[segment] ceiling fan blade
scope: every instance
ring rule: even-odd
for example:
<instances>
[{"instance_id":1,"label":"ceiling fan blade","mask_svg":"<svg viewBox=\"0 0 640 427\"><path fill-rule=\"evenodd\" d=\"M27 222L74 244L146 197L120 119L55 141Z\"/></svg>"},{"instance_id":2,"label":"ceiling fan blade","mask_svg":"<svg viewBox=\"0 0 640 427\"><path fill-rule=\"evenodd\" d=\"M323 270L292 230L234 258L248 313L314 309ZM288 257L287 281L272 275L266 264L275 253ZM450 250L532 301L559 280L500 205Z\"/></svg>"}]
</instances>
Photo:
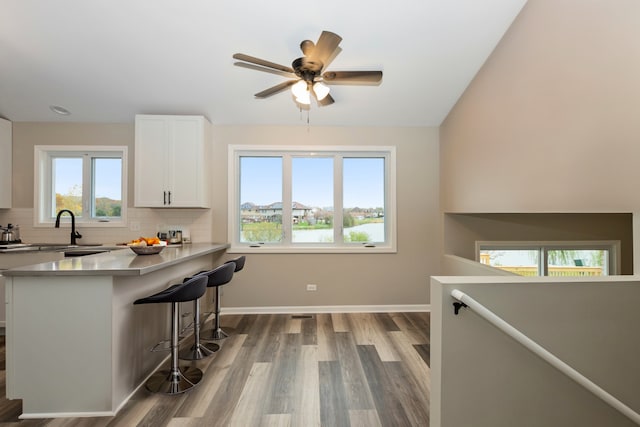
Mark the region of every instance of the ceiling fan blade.
<instances>
[{"instance_id":1,"label":"ceiling fan blade","mask_svg":"<svg viewBox=\"0 0 640 427\"><path fill-rule=\"evenodd\" d=\"M323 31L321 34L310 55L308 56L310 60L322 62L326 68L331 59L335 57L334 53L342 39L339 35L328 31Z\"/></svg>"},{"instance_id":2,"label":"ceiling fan blade","mask_svg":"<svg viewBox=\"0 0 640 427\"><path fill-rule=\"evenodd\" d=\"M266 98L273 95L283 91L294 84L300 80L289 80L274 86L253 95L257 98Z\"/></svg>"},{"instance_id":3,"label":"ceiling fan blade","mask_svg":"<svg viewBox=\"0 0 640 427\"><path fill-rule=\"evenodd\" d=\"M290 78L294 78L298 77L295 74L274 69L270 68L263 67L249 63L243 62L235 62L234 65L240 67L258 71L265 72Z\"/></svg>"},{"instance_id":4,"label":"ceiling fan blade","mask_svg":"<svg viewBox=\"0 0 640 427\"><path fill-rule=\"evenodd\" d=\"M325 83L330 84L374 84L379 83L382 79L383 71L331 71L325 72L322 76Z\"/></svg>"},{"instance_id":5,"label":"ceiling fan blade","mask_svg":"<svg viewBox=\"0 0 640 427\"><path fill-rule=\"evenodd\" d=\"M233 55L233 59L236 59L254 64L261 66L278 70L290 73L294 73L294 70L290 67L271 62L247 55L239 53Z\"/></svg>"},{"instance_id":6,"label":"ceiling fan blade","mask_svg":"<svg viewBox=\"0 0 640 427\"><path fill-rule=\"evenodd\" d=\"M332 55L323 62L323 70L326 70L336 57L342 52L342 48L338 46L334 51Z\"/></svg>"},{"instance_id":7,"label":"ceiling fan blade","mask_svg":"<svg viewBox=\"0 0 640 427\"><path fill-rule=\"evenodd\" d=\"M330 94L328 94L322 100L318 100L317 102L319 106L327 106L333 104L335 101Z\"/></svg>"}]
</instances>

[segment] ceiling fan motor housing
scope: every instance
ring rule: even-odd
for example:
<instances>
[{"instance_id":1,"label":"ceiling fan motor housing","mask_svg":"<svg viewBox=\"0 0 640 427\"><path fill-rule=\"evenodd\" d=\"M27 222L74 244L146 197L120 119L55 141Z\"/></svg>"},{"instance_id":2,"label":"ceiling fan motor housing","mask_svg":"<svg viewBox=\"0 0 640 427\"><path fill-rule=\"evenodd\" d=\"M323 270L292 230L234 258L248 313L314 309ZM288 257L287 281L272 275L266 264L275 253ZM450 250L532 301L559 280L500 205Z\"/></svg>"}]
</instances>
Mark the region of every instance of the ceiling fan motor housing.
<instances>
[{"instance_id":1,"label":"ceiling fan motor housing","mask_svg":"<svg viewBox=\"0 0 640 427\"><path fill-rule=\"evenodd\" d=\"M293 61L292 66L296 75L302 79L309 83L313 82L315 78L320 76L322 69L324 65L322 62L316 60L312 60L306 57L301 57Z\"/></svg>"}]
</instances>

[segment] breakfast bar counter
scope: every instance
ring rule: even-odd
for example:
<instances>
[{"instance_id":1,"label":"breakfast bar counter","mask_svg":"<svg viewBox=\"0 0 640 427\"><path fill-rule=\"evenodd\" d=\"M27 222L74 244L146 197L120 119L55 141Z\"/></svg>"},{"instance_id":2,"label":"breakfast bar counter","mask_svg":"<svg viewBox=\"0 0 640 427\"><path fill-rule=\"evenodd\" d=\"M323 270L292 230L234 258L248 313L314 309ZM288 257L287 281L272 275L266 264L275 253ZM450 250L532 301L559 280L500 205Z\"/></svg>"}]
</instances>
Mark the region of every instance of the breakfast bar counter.
<instances>
[{"instance_id":1,"label":"breakfast bar counter","mask_svg":"<svg viewBox=\"0 0 640 427\"><path fill-rule=\"evenodd\" d=\"M154 255L137 255L124 245L118 250L111 250L97 256L72 257L53 262L33 265L11 269L5 272L4 276L67 276L88 275L92 276L107 275L120 276L143 275L181 263L205 255L225 250L230 246L227 244L203 243L190 244L165 247L161 253Z\"/></svg>"},{"instance_id":2,"label":"breakfast bar counter","mask_svg":"<svg viewBox=\"0 0 640 427\"><path fill-rule=\"evenodd\" d=\"M47 418L115 415L144 381L169 355L164 352L148 352L155 344L168 338L170 318L169 309L165 304L134 306L133 301L163 289L171 284L182 282L183 278L222 263L222 257L229 245L225 243L197 243L165 248L161 253L153 255L137 255L127 248L88 256L67 258L56 261L10 269L2 273L7 278L6 289L7 322L6 327L6 394L8 399L23 399L21 418Z\"/></svg>"}]
</instances>

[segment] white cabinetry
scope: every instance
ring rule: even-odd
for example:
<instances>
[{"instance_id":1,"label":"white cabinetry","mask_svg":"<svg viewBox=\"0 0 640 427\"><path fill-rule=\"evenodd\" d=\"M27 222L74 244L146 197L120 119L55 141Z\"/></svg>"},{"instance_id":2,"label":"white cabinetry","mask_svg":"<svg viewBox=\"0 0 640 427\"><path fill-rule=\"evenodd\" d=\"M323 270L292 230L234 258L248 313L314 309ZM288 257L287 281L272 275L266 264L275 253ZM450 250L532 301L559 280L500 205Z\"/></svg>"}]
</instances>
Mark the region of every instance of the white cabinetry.
<instances>
[{"instance_id":1,"label":"white cabinetry","mask_svg":"<svg viewBox=\"0 0 640 427\"><path fill-rule=\"evenodd\" d=\"M135 207L201 208L210 208L210 175L209 171L211 138L210 123L202 116L137 115L135 119Z\"/></svg>"},{"instance_id":2,"label":"white cabinetry","mask_svg":"<svg viewBox=\"0 0 640 427\"><path fill-rule=\"evenodd\" d=\"M12 123L9 121L4 119L0 119L0 208L11 208L12 200Z\"/></svg>"}]
</instances>

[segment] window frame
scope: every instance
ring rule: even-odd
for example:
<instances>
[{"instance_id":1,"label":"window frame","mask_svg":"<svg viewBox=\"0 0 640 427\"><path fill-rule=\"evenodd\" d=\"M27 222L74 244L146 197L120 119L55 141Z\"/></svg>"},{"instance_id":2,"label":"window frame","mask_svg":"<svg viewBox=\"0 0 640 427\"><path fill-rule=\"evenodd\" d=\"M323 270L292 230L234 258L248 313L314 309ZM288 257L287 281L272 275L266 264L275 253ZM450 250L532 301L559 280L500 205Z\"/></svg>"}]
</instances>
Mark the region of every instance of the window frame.
<instances>
[{"instance_id":1,"label":"window frame","mask_svg":"<svg viewBox=\"0 0 640 427\"><path fill-rule=\"evenodd\" d=\"M228 152L229 181L228 186L228 240L230 244L229 252L257 253L396 253L397 228L396 223L396 148L392 146L290 146L268 145L229 145ZM282 225L284 234L282 242L254 244L240 241L240 158L248 156L259 157L283 157L283 214ZM385 157L385 163L385 242L368 243L358 242L343 243L342 210L342 163L335 160L340 157ZM339 235L340 238L333 242L312 243L291 241L292 179L291 164L284 160L288 157L334 157L334 237ZM340 209L339 220L336 220L338 210Z\"/></svg>"},{"instance_id":2,"label":"window frame","mask_svg":"<svg viewBox=\"0 0 640 427\"><path fill-rule=\"evenodd\" d=\"M537 250L539 255L538 264L538 272L543 273L536 277L552 277L548 275L548 254L549 250L609 250L607 270L607 276L619 275L621 270L620 249L621 242L618 240L605 240L601 241L475 241L475 253L476 261L480 263L480 252L483 250Z\"/></svg>"},{"instance_id":3,"label":"window frame","mask_svg":"<svg viewBox=\"0 0 640 427\"><path fill-rule=\"evenodd\" d=\"M120 218L92 217L85 215L76 218L76 224L94 227L123 227L127 226L128 150L128 146L91 146L71 145L67 146L59 145L36 145L34 149L34 227L51 227L55 222L55 217L50 218L48 214L51 210L53 183L51 179L53 157L89 156L88 162L83 159L83 181L87 175L91 181L95 172L91 165L93 158L109 156L120 157L122 162L121 175L121 188L122 202ZM91 213L94 185L89 186L89 194L85 194L83 182L83 212Z\"/></svg>"}]
</instances>

